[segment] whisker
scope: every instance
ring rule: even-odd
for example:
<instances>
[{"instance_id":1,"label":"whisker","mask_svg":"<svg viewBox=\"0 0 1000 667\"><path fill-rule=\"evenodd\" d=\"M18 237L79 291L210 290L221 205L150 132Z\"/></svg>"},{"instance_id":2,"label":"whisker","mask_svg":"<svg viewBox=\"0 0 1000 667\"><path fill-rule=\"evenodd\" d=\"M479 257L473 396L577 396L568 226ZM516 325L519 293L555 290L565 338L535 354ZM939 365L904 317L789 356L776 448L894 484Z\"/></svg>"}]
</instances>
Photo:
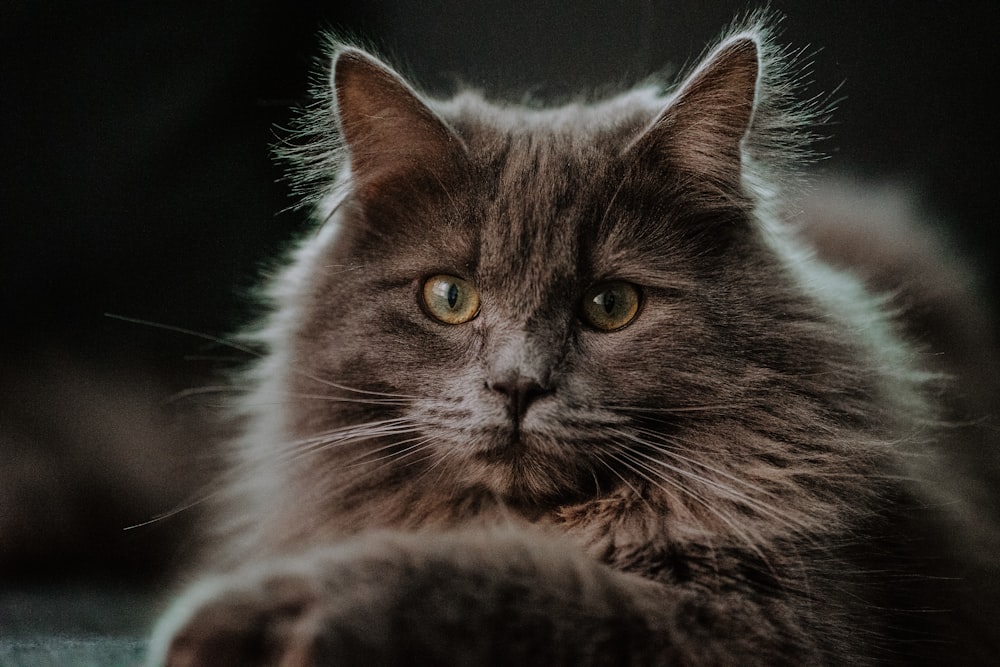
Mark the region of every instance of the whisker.
<instances>
[{"instance_id":1,"label":"whisker","mask_svg":"<svg viewBox=\"0 0 1000 667\"><path fill-rule=\"evenodd\" d=\"M195 396L220 394L231 393L237 393L239 389L229 385L213 385L209 386L204 386L185 389L174 393L165 399L165 403L169 404L179 402Z\"/></svg>"},{"instance_id":2,"label":"whisker","mask_svg":"<svg viewBox=\"0 0 1000 667\"><path fill-rule=\"evenodd\" d=\"M366 434L375 435L382 433L395 434L402 427L408 428L409 419L402 417L394 418L358 424L347 425L298 439L275 443L269 452L268 459L272 461L285 459L307 453L317 448L335 445L349 438L363 438Z\"/></svg>"},{"instance_id":3,"label":"whisker","mask_svg":"<svg viewBox=\"0 0 1000 667\"><path fill-rule=\"evenodd\" d=\"M635 459L628 450L623 450L618 453L633 464L629 467L636 473L665 492L669 493L669 491L649 475L653 475L657 479L678 489L686 497L702 506L721 521L755 553L764 563L769 563L769 560L761 550L756 541L731 518L710 502L692 491L689 487L683 485L661 472L650 469L640 460Z\"/></svg>"},{"instance_id":4,"label":"whisker","mask_svg":"<svg viewBox=\"0 0 1000 667\"><path fill-rule=\"evenodd\" d=\"M699 412L722 411L728 411L744 409L749 405L745 402L737 403L703 404L688 406L655 407L643 406L637 406L625 404L605 404L596 407L602 409L606 409L614 411L626 411L632 413L673 414L679 414Z\"/></svg>"},{"instance_id":5,"label":"whisker","mask_svg":"<svg viewBox=\"0 0 1000 667\"><path fill-rule=\"evenodd\" d=\"M412 399L394 398L364 398L339 396L319 394L302 394L285 392L283 396L288 397L281 400L263 402L259 401L251 402L236 399L226 402L203 403L202 405L226 409L267 407L274 406L293 405L300 401L308 401L312 400L333 403L349 403L376 406L407 406L413 403ZM193 388L178 392L166 399L167 404L174 403L191 398L204 395L223 394L239 394L244 390L231 386L216 386Z\"/></svg>"},{"instance_id":6,"label":"whisker","mask_svg":"<svg viewBox=\"0 0 1000 667\"><path fill-rule=\"evenodd\" d=\"M721 492L732 500L737 500L791 529L801 530L807 527L800 522L794 521L785 513L772 506L729 486L679 467L673 466L642 452L634 452L639 456L671 471L703 484Z\"/></svg>"},{"instance_id":7,"label":"whisker","mask_svg":"<svg viewBox=\"0 0 1000 667\"><path fill-rule=\"evenodd\" d=\"M203 493L181 503L170 510L156 515L142 522L123 527L122 531L136 530L173 517L190 510L222 494L222 490L215 490L207 493Z\"/></svg>"},{"instance_id":8,"label":"whisker","mask_svg":"<svg viewBox=\"0 0 1000 667\"><path fill-rule=\"evenodd\" d=\"M348 426L298 440L284 443L284 447L276 447L274 454L268 457L268 461L293 461L330 447L349 444L375 438L417 432L410 421L404 418L396 418L361 424ZM223 495L226 489L219 489L199 494L168 511L156 515L145 521L124 527L123 530L135 530L173 517ZM381 457L375 461L400 455L408 456L411 451L429 442L428 438L395 454ZM230 472L239 473L241 467L245 473L252 474L261 462L248 462L243 465L238 465ZM418 437L383 446L372 452L367 452L354 461L380 451L418 440Z\"/></svg>"},{"instance_id":9,"label":"whisker","mask_svg":"<svg viewBox=\"0 0 1000 667\"><path fill-rule=\"evenodd\" d=\"M182 334L215 343L257 358L266 358L266 354L242 344L216 336L178 326L161 323L109 313L104 313L105 317L129 323L146 326L166 331ZM396 394L360 389L326 380L308 372L296 366L289 366L290 370L296 374L326 386L348 392L367 395L379 396L387 398L417 399L418 397L401 394Z\"/></svg>"},{"instance_id":10,"label":"whisker","mask_svg":"<svg viewBox=\"0 0 1000 667\"><path fill-rule=\"evenodd\" d=\"M647 498L623 475L613 466L609 464L601 459L607 469L611 472L628 487L632 490L636 497L640 498L651 512L655 512ZM631 467L628 463L624 462L612 452L607 453L614 461L631 469Z\"/></svg>"},{"instance_id":11,"label":"whisker","mask_svg":"<svg viewBox=\"0 0 1000 667\"><path fill-rule=\"evenodd\" d=\"M794 520L786 513L764 502L728 485L659 459L640 450L630 449L630 453L669 471L692 480L721 492L731 499L737 500L771 518L794 530L799 531L807 528L802 522ZM677 455L672 451L658 446L628 433L613 429L615 433L632 441L660 452L701 466L698 461ZM722 471L717 471L712 467L705 465L710 471L717 472L740 484L745 484L742 480ZM750 489L759 490L754 485L746 484ZM760 488L759 491L768 495L772 495Z\"/></svg>"},{"instance_id":12,"label":"whisker","mask_svg":"<svg viewBox=\"0 0 1000 667\"><path fill-rule=\"evenodd\" d=\"M352 398L323 394L293 393L288 393L287 395L297 400L311 400L335 402L348 402L361 403L375 405L411 405L415 399L407 397L391 397L371 399L357 398Z\"/></svg>"},{"instance_id":13,"label":"whisker","mask_svg":"<svg viewBox=\"0 0 1000 667\"><path fill-rule=\"evenodd\" d=\"M407 458L411 459L404 464L404 468L414 465L433 457L433 451L420 458L410 458L415 454L428 451L428 446L434 439L430 437L423 438L413 438L401 441L379 449L378 451L383 451L391 447L396 447L410 442L414 443L397 452L393 452L379 457L370 461L363 461L363 456L358 458L353 465L380 464L370 468L367 472L368 475L376 475L392 462L398 462Z\"/></svg>"},{"instance_id":14,"label":"whisker","mask_svg":"<svg viewBox=\"0 0 1000 667\"><path fill-rule=\"evenodd\" d=\"M628 450L617 452L615 459L619 462L673 499L679 505L683 505L679 496L665 486L664 483L675 488L682 495L702 505L726 524L731 526L738 535L741 531L731 524L730 520L726 517L716 508L676 480L650 469L640 461L629 455ZM649 475L655 475L655 479Z\"/></svg>"},{"instance_id":15,"label":"whisker","mask_svg":"<svg viewBox=\"0 0 1000 667\"><path fill-rule=\"evenodd\" d=\"M401 458L403 454L426 444L431 439L424 437L415 437L393 442L364 453L345 463L344 467L350 467L363 464L369 464L393 458ZM367 459L372 455L388 450L392 450L409 443L417 443L398 451L394 451L384 455L371 459Z\"/></svg>"},{"instance_id":16,"label":"whisker","mask_svg":"<svg viewBox=\"0 0 1000 667\"><path fill-rule=\"evenodd\" d=\"M660 482L664 482L675 488L685 496L690 497L696 500L701 500L693 497L690 490L685 487L675 480L660 474L657 475L658 481L649 476L647 473L654 473L649 468L629 455L628 450L620 450L613 455L616 461L622 464L654 486L658 488L676 501L680 503L680 496L676 495Z\"/></svg>"},{"instance_id":17,"label":"whisker","mask_svg":"<svg viewBox=\"0 0 1000 667\"><path fill-rule=\"evenodd\" d=\"M416 459L412 459L406 463L406 466L410 466L415 465L431 458L433 458L433 454L431 449L431 453L429 453L423 457ZM433 440L429 438L422 443L420 449L425 451L430 449L428 446ZM399 458L409 457L413 453L418 450L414 449L414 451L408 452Z\"/></svg>"},{"instance_id":18,"label":"whisker","mask_svg":"<svg viewBox=\"0 0 1000 667\"><path fill-rule=\"evenodd\" d=\"M431 450L435 455L435 462L424 471L424 475L428 475L436 468L438 468L437 480L434 485L435 487L440 486L443 482L443 477L448 473L449 469L447 462L457 456L457 449L453 448L447 448L442 451L438 449Z\"/></svg>"},{"instance_id":19,"label":"whisker","mask_svg":"<svg viewBox=\"0 0 1000 667\"><path fill-rule=\"evenodd\" d=\"M260 407L295 404L294 402L311 400L335 403L349 403L376 406L404 406L411 405L413 401L408 399L382 398L368 398L346 397L327 395L285 394L289 398L282 400L263 402L245 402L233 403L228 407Z\"/></svg>"},{"instance_id":20,"label":"whisker","mask_svg":"<svg viewBox=\"0 0 1000 667\"><path fill-rule=\"evenodd\" d=\"M362 441L394 435L402 435L415 432L414 426L402 420L398 423L387 423L383 425L376 423L336 430L305 439L296 443L289 443L292 447L288 452L288 460L296 460L309 455L335 447L340 447Z\"/></svg>"},{"instance_id":21,"label":"whisker","mask_svg":"<svg viewBox=\"0 0 1000 667\"><path fill-rule=\"evenodd\" d=\"M639 427L634 427L634 430L659 440L661 444L644 443L676 459L693 464L717 474L754 491L773 497L773 493L763 488L724 470L679 453L675 442L687 442L693 446L695 443L670 435L660 433Z\"/></svg>"}]
</instances>

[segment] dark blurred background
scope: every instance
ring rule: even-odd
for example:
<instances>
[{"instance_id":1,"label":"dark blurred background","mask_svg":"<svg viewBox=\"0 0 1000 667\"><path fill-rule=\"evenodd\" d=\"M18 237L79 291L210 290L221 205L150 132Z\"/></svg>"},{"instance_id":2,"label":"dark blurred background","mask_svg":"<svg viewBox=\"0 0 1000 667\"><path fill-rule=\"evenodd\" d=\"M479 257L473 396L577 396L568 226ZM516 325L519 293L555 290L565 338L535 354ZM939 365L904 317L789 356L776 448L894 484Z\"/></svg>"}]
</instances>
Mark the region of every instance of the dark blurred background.
<instances>
[{"instance_id":1,"label":"dark blurred background","mask_svg":"<svg viewBox=\"0 0 1000 667\"><path fill-rule=\"evenodd\" d=\"M210 441L174 393L208 382L223 350L198 338L107 318L105 312L225 336L251 314L245 294L264 266L304 224L268 151L306 97L324 27L371 42L428 90L447 94L459 79L495 95L561 96L583 88L636 81L655 71L674 70L689 62L748 4L741 2L668 1L402 0L395 2L101 2L8 0L0 6L0 226L0 580L31 572L43 578L109 572L143 579L175 560L172 544L185 533L191 512L131 532L120 529L182 504L206 478ZM783 15L781 42L815 51L811 93L837 92L840 102L821 148L829 157L819 168L861 179L913 185L929 211L965 247L983 275L984 299L1000 293L995 182L1000 171L996 104L1000 59L997 0L969 0L959 3L852 0L771 1Z\"/></svg>"}]
</instances>

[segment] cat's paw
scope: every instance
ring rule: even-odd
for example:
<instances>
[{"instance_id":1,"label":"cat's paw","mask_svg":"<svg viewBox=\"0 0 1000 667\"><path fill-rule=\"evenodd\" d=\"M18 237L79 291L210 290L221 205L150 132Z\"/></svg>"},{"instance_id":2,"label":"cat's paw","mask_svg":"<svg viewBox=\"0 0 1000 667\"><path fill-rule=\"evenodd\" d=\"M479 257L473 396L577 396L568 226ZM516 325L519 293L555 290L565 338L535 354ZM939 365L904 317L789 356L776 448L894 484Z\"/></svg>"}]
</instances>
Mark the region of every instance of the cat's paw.
<instances>
[{"instance_id":1,"label":"cat's paw","mask_svg":"<svg viewBox=\"0 0 1000 667\"><path fill-rule=\"evenodd\" d=\"M419 535L375 535L290 558L279 558L229 574L205 579L183 595L161 621L151 643L149 667L255 666L386 665L426 664L479 667L492 664L547 665L594 665L653 664L658 648L649 624L660 604L660 590L651 583L611 571L564 544L514 532Z\"/></svg>"},{"instance_id":2,"label":"cat's paw","mask_svg":"<svg viewBox=\"0 0 1000 667\"><path fill-rule=\"evenodd\" d=\"M317 645L322 617L323 592L315 578L304 572L261 572L206 579L179 599L161 621L150 645L149 667L198 667L236 665L274 665L303 667L317 664Z\"/></svg>"},{"instance_id":3,"label":"cat's paw","mask_svg":"<svg viewBox=\"0 0 1000 667\"><path fill-rule=\"evenodd\" d=\"M428 650L414 645L414 633L461 622L438 607L433 615L421 609L420 592L436 585L425 567L414 567L413 554L391 541L375 540L317 550L294 557L277 558L224 575L205 578L177 599L160 621L150 643L148 667L193 667L262 666L299 667L326 665L410 664L408 653ZM453 664L469 664L459 657Z\"/></svg>"}]
</instances>

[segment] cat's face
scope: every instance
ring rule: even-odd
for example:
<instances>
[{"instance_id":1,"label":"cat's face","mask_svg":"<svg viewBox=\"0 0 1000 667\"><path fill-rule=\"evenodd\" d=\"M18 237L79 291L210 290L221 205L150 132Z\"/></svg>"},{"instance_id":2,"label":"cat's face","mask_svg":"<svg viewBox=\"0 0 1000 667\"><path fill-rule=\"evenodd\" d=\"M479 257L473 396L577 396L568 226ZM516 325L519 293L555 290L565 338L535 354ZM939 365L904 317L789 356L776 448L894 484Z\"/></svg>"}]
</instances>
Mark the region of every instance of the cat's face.
<instances>
[{"instance_id":1,"label":"cat's face","mask_svg":"<svg viewBox=\"0 0 1000 667\"><path fill-rule=\"evenodd\" d=\"M726 420L752 422L757 390L794 355L797 369L810 362L772 318L789 315L780 275L751 225L752 209L740 186L740 141L750 121L756 77L756 53L731 47L685 84L663 111L642 98L551 112L503 110L469 99L442 107L443 121L385 67L354 51L340 57L335 78L340 122L351 160L350 191L335 213L338 235L314 268L294 346L295 373L290 388L294 437L322 453L307 464L348 474L417 479L452 489L483 489L512 502L554 502L587 496L614 485L652 485L669 490L686 474L703 477L710 457L737 455L752 442L721 442L713 430Z\"/></svg>"},{"instance_id":2,"label":"cat's face","mask_svg":"<svg viewBox=\"0 0 1000 667\"><path fill-rule=\"evenodd\" d=\"M442 472L506 495L541 498L589 489L610 471L599 460L615 454L607 448L612 429L624 426L638 409L687 404L693 399L678 373L684 357L708 343L698 313L691 307L693 278L682 256L651 262L632 234L621 231L637 222L611 202L623 173L607 166L616 157L605 154L588 165L555 140L534 142L512 140L502 155L493 156L503 167L475 165L475 177L441 181L433 191L408 193L392 206L382 200L376 226L347 224L324 269L324 279L314 295L318 316L308 326L308 364L322 376L353 387L400 396L392 405L366 406L362 422L399 418L400 433L385 440L402 442L398 449L413 448L401 462L440 461ZM312 406L308 430L321 428L327 418L339 424L343 406ZM669 377L649 378L666 363L675 367ZM355 206L346 216L366 216Z\"/></svg>"}]
</instances>

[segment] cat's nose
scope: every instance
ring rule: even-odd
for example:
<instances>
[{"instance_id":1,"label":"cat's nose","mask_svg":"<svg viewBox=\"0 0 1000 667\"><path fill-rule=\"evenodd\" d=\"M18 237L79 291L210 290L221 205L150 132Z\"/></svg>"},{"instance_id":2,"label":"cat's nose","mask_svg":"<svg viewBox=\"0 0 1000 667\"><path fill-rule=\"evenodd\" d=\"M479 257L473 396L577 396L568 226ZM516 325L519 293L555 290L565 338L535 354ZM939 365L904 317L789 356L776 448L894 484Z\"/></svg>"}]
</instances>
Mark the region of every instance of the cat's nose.
<instances>
[{"instance_id":1,"label":"cat's nose","mask_svg":"<svg viewBox=\"0 0 1000 667\"><path fill-rule=\"evenodd\" d=\"M539 398L551 392L546 383L536 378L518 373L511 373L493 380L486 383L490 389L505 396L512 416L518 420L523 417L529 406Z\"/></svg>"}]
</instances>

